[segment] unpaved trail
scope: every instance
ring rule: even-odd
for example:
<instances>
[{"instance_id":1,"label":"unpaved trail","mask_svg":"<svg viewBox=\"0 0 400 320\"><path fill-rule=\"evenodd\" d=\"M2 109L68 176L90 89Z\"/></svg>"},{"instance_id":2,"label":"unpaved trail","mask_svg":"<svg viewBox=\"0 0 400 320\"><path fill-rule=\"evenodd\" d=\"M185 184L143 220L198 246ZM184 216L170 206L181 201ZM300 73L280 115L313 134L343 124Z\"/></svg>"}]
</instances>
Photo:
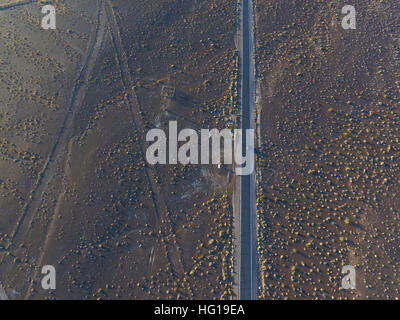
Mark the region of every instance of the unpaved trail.
<instances>
[{"instance_id":1,"label":"unpaved trail","mask_svg":"<svg viewBox=\"0 0 400 320\"><path fill-rule=\"evenodd\" d=\"M55 158L64 159L62 172L64 176L66 163L68 159L68 155L70 150L72 135L72 127L76 113L84 100L89 84L89 79L99 55L104 39L106 28L106 18L104 12L105 0L100 0L98 4L97 23L94 39L86 57L73 93L68 115L66 120L60 133L60 138L54 149L46 172L41 183L37 190L37 194L41 196L35 199L40 206L41 199L49 180L54 177L57 169ZM54 234L56 223L60 214L62 200L65 193L63 182L61 182L61 191L57 198L53 216L49 226L47 230L43 245L43 249L37 261L37 265L40 266L52 235ZM26 298L29 298L30 290L37 276L38 268L36 268L32 275L28 290L26 292ZM37 211L39 206L32 207ZM35 210L30 211L35 213Z\"/></svg>"},{"instance_id":2,"label":"unpaved trail","mask_svg":"<svg viewBox=\"0 0 400 320\"><path fill-rule=\"evenodd\" d=\"M19 0L21 1L16 1L9 3L4 4L0 4L0 11L3 11L17 7L27 5L35 2L35 0Z\"/></svg>"},{"instance_id":3,"label":"unpaved trail","mask_svg":"<svg viewBox=\"0 0 400 320\"><path fill-rule=\"evenodd\" d=\"M133 82L130 74L127 56L122 44L121 36L116 16L116 13L109 0L106 0L107 4L106 12L107 11L111 34L117 57L120 68L123 85L127 91L126 97L129 108L129 113L132 119L132 122L141 136L141 141L145 142L145 129L143 120L141 116L138 97L134 88ZM151 194L157 217L156 234L159 230L164 234L168 234L167 228L165 223L161 223L161 221L168 221L167 215L168 209L164 199L157 184L153 171L146 166L145 171L146 177L150 184ZM165 250L175 272L179 275L184 275L184 269L179 251L173 242L165 241ZM145 159L146 150L144 142L141 145L141 156Z\"/></svg>"},{"instance_id":4,"label":"unpaved trail","mask_svg":"<svg viewBox=\"0 0 400 320\"><path fill-rule=\"evenodd\" d=\"M99 52L104 37L105 27L105 20L103 14L104 5L102 0L99 2L98 15L98 25L96 29L96 33L93 44L89 50L85 60L80 70L78 79L75 82L75 86L72 93L67 113L65 117L59 133L57 136L56 141L40 174L37 182L30 195L31 201L26 204L24 208L23 213L12 235L12 243L20 243L29 227L32 220L41 203L43 193L51 178L55 176L56 170L58 169L56 159L59 155L63 155L72 133L72 127L76 113L84 98L88 85L88 80L92 71Z\"/></svg>"},{"instance_id":5,"label":"unpaved trail","mask_svg":"<svg viewBox=\"0 0 400 320\"><path fill-rule=\"evenodd\" d=\"M98 1L98 22L91 43L88 47L86 56L78 72L78 76L71 94L66 114L59 132L56 137L56 140L35 184L34 185L28 197L29 201L25 205L22 213L11 235L11 241L6 251L13 252L24 241L34 218L38 212L43 199L46 193L47 187L60 169L60 164L65 155L65 151L72 134L72 128L75 116L85 96L88 86L88 81L96 61L104 38L105 28L105 18L103 14L104 8L104 0ZM53 214L52 220L49 227L45 232L46 233L44 247L46 248L50 233L52 232L56 218L56 214ZM11 256L4 256L0 264L4 267L12 262L7 261ZM39 266L46 250L42 250L37 262ZM30 288L37 272L36 269L31 279Z\"/></svg>"}]
</instances>

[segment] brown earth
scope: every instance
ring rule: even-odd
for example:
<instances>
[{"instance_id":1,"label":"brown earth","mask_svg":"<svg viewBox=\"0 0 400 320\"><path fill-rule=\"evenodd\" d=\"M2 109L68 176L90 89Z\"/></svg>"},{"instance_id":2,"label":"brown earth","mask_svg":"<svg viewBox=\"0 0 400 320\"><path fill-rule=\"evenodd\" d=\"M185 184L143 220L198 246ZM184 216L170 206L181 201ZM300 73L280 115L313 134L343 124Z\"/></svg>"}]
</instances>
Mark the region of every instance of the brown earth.
<instances>
[{"instance_id":1,"label":"brown earth","mask_svg":"<svg viewBox=\"0 0 400 320\"><path fill-rule=\"evenodd\" d=\"M45 299L188 298L219 298L228 299L233 297L233 264L232 191L234 179L230 168L219 169L215 166L149 166L145 160L146 132L155 127L167 129L169 120L178 120L178 128L231 128L236 120L236 99L237 61L234 46L236 8L228 1L221 2L178 0L152 1L93 1L86 3L83 12L79 8L79 1L56 2L57 31L40 30L40 11L36 3L0 12L3 38L7 39L0 47L2 74L0 85L1 108L0 123L1 158L0 167L0 236L1 282L9 298ZM41 288L41 267L47 264L54 265L57 271L57 290L46 291ZM175 86L177 93L173 100L160 97L163 85Z\"/></svg>"},{"instance_id":2,"label":"brown earth","mask_svg":"<svg viewBox=\"0 0 400 320\"><path fill-rule=\"evenodd\" d=\"M259 78L259 117L261 150L258 157L259 175L258 189L260 285L260 294L263 299L344 299L364 298L393 299L400 297L399 216L399 150L400 46L400 6L398 1L352 1L357 13L357 30L344 30L341 26L343 4L339 1L274 1L256 0L257 24L257 71ZM348 263L356 268L357 290L341 290L342 267Z\"/></svg>"}]
</instances>

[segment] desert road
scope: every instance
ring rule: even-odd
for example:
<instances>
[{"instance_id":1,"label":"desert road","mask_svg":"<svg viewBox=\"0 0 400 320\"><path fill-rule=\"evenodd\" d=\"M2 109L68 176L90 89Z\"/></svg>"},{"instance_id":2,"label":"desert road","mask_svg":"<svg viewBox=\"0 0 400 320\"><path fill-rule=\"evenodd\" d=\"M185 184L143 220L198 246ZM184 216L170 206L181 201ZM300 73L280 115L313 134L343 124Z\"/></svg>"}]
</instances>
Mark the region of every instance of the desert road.
<instances>
[{"instance_id":1,"label":"desert road","mask_svg":"<svg viewBox=\"0 0 400 320\"><path fill-rule=\"evenodd\" d=\"M256 223L255 198L255 175L241 175L240 190L240 256L239 279L239 298L242 300L252 300L257 298L257 261L256 257L257 251ZM241 13L241 64L242 82L241 86L242 124L243 133L242 142L242 148L246 151L246 129L252 129L252 115L254 96L254 89L253 40L252 32L253 33L251 13L251 0L243 0Z\"/></svg>"}]
</instances>

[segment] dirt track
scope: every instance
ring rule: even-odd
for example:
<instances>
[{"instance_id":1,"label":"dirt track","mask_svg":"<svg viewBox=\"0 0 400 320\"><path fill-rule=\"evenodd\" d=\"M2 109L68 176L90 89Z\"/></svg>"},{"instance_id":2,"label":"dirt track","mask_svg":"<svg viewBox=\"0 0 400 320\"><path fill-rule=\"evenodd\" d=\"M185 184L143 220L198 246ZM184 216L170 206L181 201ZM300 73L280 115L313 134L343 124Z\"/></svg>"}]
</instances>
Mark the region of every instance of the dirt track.
<instances>
[{"instance_id":1,"label":"dirt track","mask_svg":"<svg viewBox=\"0 0 400 320\"><path fill-rule=\"evenodd\" d=\"M0 4L0 11L2 11L10 9L21 6L33 3L35 1L33 0L20 0L22 1L17 1L5 4Z\"/></svg>"},{"instance_id":2,"label":"dirt track","mask_svg":"<svg viewBox=\"0 0 400 320\"><path fill-rule=\"evenodd\" d=\"M85 96L88 84L88 80L98 56L104 37L106 25L105 20L105 15L103 14L104 6L104 1L100 1L98 8L98 21L97 26L93 33L93 40L88 48L87 54L80 68L70 100L69 107L53 147L37 180L30 193L29 200L24 206L23 213L20 217L11 235L12 240L7 250L16 250L23 241L44 198L50 182L62 168L66 154L67 146L72 136L72 127L74 122L74 118ZM44 248L37 261L39 266L47 245L47 241L53 229L54 222L57 218L57 210L55 210L50 226L46 231ZM0 265L11 263L11 256L3 256L3 260ZM32 277L31 285L35 277ZM37 269L34 275L39 271Z\"/></svg>"}]
</instances>

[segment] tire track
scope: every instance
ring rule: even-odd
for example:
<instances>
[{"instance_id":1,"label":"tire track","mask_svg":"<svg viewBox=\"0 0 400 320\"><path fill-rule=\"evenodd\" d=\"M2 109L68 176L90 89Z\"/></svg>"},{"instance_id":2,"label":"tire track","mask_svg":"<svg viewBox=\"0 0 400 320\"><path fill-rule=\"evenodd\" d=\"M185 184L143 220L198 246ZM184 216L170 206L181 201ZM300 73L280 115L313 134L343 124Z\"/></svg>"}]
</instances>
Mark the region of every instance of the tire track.
<instances>
[{"instance_id":1,"label":"tire track","mask_svg":"<svg viewBox=\"0 0 400 320\"><path fill-rule=\"evenodd\" d=\"M135 90L133 84L129 69L127 56L122 44L122 40L115 12L109 0L106 0L107 4L106 12L107 12L110 28L112 38L121 72L122 80L124 86L127 91L127 103L132 121L138 132L138 133L142 135L141 140L145 141L144 133L145 129L141 115L138 98ZM161 223L160 221L168 221L167 215L168 209L163 197L161 195L156 180L152 171L146 165L145 172L147 178L150 183L151 195L154 205L157 217L157 224L156 229L160 231L165 235L169 233L165 223ZM171 244L165 241L165 250L174 270L181 276L185 273L180 254L175 244ZM146 150L143 142L141 145L141 156L145 159Z\"/></svg>"},{"instance_id":2,"label":"tire track","mask_svg":"<svg viewBox=\"0 0 400 320\"><path fill-rule=\"evenodd\" d=\"M87 90L89 76L94 67L104 36L105 24L103 17L104 0L100 0L98 6L98 21L92 43L88 48L86 57L80 69L72 91L68 108L55 142L34 186L28 196L29 200L24 206L20 217L17 222L15 227L11 234L11 240L6 251L13 252L18 246L25 239L34 218L40 207L47 186L56 173L59 168L57 161L65 155L65 150L72 133L72 127L76 113L84 98ZM4 254L0 265L3 266L11 263ZM53 218L46 233L45 239L48 240L48 233L55 218L53 213ZM38 261L40 263L45 251L44 249ZM32 277L30 287L33 281L36 277ZM36 275L37 271L33 273Z\"/></svg>"},{"instance_id":3,"label":"tire track","mask_svg":"<svg viewBox=\"0 0 400 320\"><path fill-rule=\"evenodd\" d=\"M72 126L76 113L84 98L88 85L88 80L91 72L94 66L94 61L97 57L104 34L104 30L99 33L100 24L96 27L96 34L94 43L90 49L83 65L79 73L79 77L75 82L75 86L72 93L66 117L64 119L60 131L57 136L56 141L40 174L38 175L40 176L30 196L30 201L26 204L21 217L12 235L12 243L19 242L29 226L32 219L40 204L42 199L39 196L43 194L45 186L54 174L57 167L55 162L57 155L62 154L69 139L72 130ZM100 23L102 15L102 7L99 3L98 20ZM101 4L104 0L100 0Z\"/></svg>"},{"instance_id":4,"label":"tire track","mask_svg":"<svg viewBox=\"0 0 400 320\"><path fill-rule=\"evenodd\" d=\"M71 103L70 112L70 118L67 120L64 132L62 132L62 143L56 146L54 157L58 154L63 154L64 156L62 175L65 175L66 164L68 160L68 155L70 148L70 144L72 136L72 127L76 113L84 100L89 84L89 78L93 70L99 54L104 38L106 27L106 21L104 13L104 0L100 0L98 4L97 23L93 44L87 56L80 76L77 82L77 87ZM61 190L57 198L53 216L49 226L44 240L43 249L37 261L37 266L41 265L51 237L55 230L56 222L60 214L61 204L65 192L63 183L61 180ZM29 298L30 290L32 287L37 276L38 268L36 268L32 275L25 299ZM52 173L58 166L53 166L48 172ZM48 184L43 181L42 185L43 187ZM47 176L48 180L53 174ZM64 154L60 152L64 150Z\"/></svg>"},{"instance_id":5,"label":"tire track","mask_svg":"<svg viewBox=\"0 0 400 320\"><path fill-rule=\"evenodd\" d=\"M36 1L34 0L20 0L22 1L18 1L10 3L0 5L0 11L3 11L17 7L18 7L30 4Z\"/></svg>"}]
</instances>

